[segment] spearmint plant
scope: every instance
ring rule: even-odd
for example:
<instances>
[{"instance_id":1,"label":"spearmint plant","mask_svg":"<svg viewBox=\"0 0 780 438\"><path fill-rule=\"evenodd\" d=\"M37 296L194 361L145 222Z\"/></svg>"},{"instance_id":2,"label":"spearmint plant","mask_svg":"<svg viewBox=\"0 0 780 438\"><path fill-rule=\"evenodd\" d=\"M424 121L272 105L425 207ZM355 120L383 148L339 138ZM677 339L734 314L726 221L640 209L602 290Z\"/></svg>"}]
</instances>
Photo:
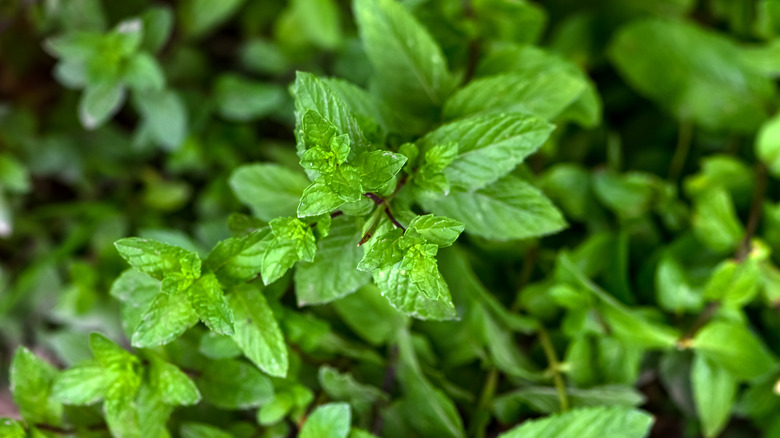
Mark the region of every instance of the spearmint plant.
<instances>
[{"instance_id":1,"label":"spearmint plant","mask_svg":"<svg viewBox=\"0 0 780 438\"><path fill-rule=\"evenodd\" d=\"M267 438L465 437L540 438L780 436L778 304L780 300L780 210L775 202L780 174L780 120L775 113L779 2L646 0L579 5L523 1L268 0L185 0L171 6L140 0L120 4L98 0L0 5L0 97L0 157L0 363L9 391L0 394L0 437Z\"/></svg>"}]
</instances>

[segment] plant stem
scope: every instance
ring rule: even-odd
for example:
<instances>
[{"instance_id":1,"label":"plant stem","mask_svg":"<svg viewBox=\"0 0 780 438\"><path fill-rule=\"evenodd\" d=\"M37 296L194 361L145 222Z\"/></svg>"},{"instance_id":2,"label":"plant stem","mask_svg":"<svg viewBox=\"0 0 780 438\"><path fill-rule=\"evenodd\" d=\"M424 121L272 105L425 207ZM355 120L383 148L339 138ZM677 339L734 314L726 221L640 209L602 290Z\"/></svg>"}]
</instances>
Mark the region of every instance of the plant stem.
<instances>
[{"instance_id":1,"label":"plant stem","mask_svg":"<svg viewBox=\"0 0 780 438\"><path fill-rule=\"evenodd\" d=\"M566 411L569 407L569 403L563 378L560 372L560 362L559 362L550 338L546 330L541 323L538 326L540 341L551 370L553 371L553 379L557 391L561 409L561 411Z\"/></svg>"},{"instance_id":2,"label":"plant stem","mask_svg":"<svg viewBox=\"0 0 780 438\"><path fill-rule=\"evenodd\" d=\"M499 373L496 368L491 368L486 378L478 403L475 414L470 426L470 436L481 438L485 438L485 429L490 420L489 404L492 400L498 383Z\"/></svg>"},{"instance_id":3,"label":"plant stem","mask_svg":"<svg viewBox=\"0 0 780 438\"><path fill-rule=\"evenodd\" d=\"M382 388L385 393L390 394L395 386L397 367L397 362L399 353L399 349L398 345L393 345L391 348ZM372 407L374 418L372 426L372 434L379 436L382 430L384 423L384 418L381 414L382 408L386 401L380 399Z\"/></svg>"},{"instance_id":4,"label":"plant stem","mask_svg":"<svg viewBox=\"0 0 780 438\"><path fill-rule=\"evenodd\" d=\"M684 120L680 122L678 133L678 140L674 155L670 164L669 173L669 178L672 182L676 182L679 178L684 166L691 147L693 130L693 126L691 122L687 120Z\"/></svg>"}]
</instances>

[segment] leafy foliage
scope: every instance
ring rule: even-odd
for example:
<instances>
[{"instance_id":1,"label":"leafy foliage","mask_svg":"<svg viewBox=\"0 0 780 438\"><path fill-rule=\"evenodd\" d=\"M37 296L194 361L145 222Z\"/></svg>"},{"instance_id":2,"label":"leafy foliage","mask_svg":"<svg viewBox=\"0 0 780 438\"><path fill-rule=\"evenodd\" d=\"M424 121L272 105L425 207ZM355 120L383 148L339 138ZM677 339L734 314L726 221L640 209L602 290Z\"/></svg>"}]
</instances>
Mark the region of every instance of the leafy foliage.
<instances>
[{"instance_id":1,"label":"leafy foliage","mask_svg":"<svg viewBox=\"0 0 780 438\"><path fill-rule=\"evenodd\" d=\"M780 306L780 117L776 113L780 8L776 0L645 0L573 4L567 1L222 0L136 1L72 0L65 2L13 2L0 6L0 372L0 437L44 437L221 438L512 437L780 436L780 327L777 310Z\"/></svg>"}]
</instances>

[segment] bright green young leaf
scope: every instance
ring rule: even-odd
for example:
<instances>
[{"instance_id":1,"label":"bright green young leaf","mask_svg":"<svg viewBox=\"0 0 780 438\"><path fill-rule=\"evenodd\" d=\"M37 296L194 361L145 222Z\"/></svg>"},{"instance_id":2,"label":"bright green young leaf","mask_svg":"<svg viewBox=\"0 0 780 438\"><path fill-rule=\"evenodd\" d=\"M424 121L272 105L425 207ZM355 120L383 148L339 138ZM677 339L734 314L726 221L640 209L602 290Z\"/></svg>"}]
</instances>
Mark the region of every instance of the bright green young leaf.
<instances>
[{"instance_id":1,"label":"bright green young leaf","mask_svg":"<svg viewBox=\"0 0 780 438\"><path fill-rule=\"evenodd\" d=\"M406 254L403 260L388 267L375 269L372 273L375 283L379 288L383 296L397 309L407 315L424 320L448 320L456 318L456 312L446 283L438 271L435 260L430 254L424 254L421 249L422 245L416 245L413 250Z\"/></svg>"},{"instance_id":2,"label":"bright green young leaf","mask_svg":"<svg viewBox=\"0 0 780 438\"><path fill-rule=\"evenodd\" d=\"M13 395L14 403L18 406L21 416L28 422L32 424L40 423L59 424L62 414L62 404L51 398L52 386L57 370L49 363L41 359L24 347L19 347L12 360L9 374L10 388Z\"/></svg>"},{"instance_id":3,"label":"bright green young leaf","mask_svg":"<svg viewBox=\"0 0 780 438\"><path fill-rule=\"evenodd\" d=\"M375 190L380 188L394 177L401 169L407 161L405 156L387 151L374 151L361 154L357 156L354 163L360 172L360 178L362 186L367 190Z\"/></svg>"},{"instance_id":4,"label":"bright green young leaf","mask_svg":"<svg viewBox=\"0 0 780 438\"><path fill-rule=\"evenodd\" d=\"M56 377L52 386L52 398L65 404L82 405L88 405L97 402L105 396L112 382L111 375L96 361L87 361L74 366L59 373Z\"/></svg>"},{"instance_id":5,"label":"bright green young leaf","mask_svg":"<svg viewBox=\"0 0 780 438\"><path fill-rule=\"evenodd\" d=\"M273 387L271 381L266 377L253 365L237 360L219 360L217 361L209 361L206 365L201 376L196 379L196 383L205 400L214 406L224 409L245 409L263 404L273 399Z\"/></svg>"},{"instance_id":6,"label":"bright green young leaf","mask_svg":"<svg viewBox=\"0 0 780 438\"><path fill-rule=\"evenodd\" d=\"M256 286L248 286L234 288L230 298L230 306L235 316L235 332L233 339L247 357L261 369L271 376L280 377L285 377L288 369L288 356L287 347L277 322L262 292L258 290Z\"/></svg>"},{"instance_id":7,"label":"bright green young leaf","mask_svg":"<svg viewBox=\"0 0 780 438\"><path fill-rule=\"evenodd\" d=\"M350 430L351 418L351 413L349 405L345 403L330 403L319 406L307 417L299 436L301 438L347 438Z\"/></svg>"},{"instance_id":8,"label":"bright green young leaf","mask_svg":"<svg viewBox=\"0 0 780 438\"><path fill-rule=\"evenodd\" d=\"M730 195L723 187L716 187L702 194L696 198L692 220L693 230L698 239L715 251L722 253L733 251L744 234L744 229L736 214Z\"/></svg>"},{"instance_id":9,"label":"bright green young leaf","mask_svg":"<svg viewBox=\"0 0 780 438\"><path fill-rule=\"evenodd\" d=\"M118 112L122 105L125 99L126 90L121 84L111 83L103 83L101 84L91 85L86 88L81 98L79 105L79 117L83 126L88 129L92 130L101 126Z\"/></svg>"},{"instance_id":10,"label":"bright green young leaf","mask_svg":"<svg viewBox=\"0 0 780 438\"><path fill-rule=\"evenodd\" d=\"M691 371L691 380L697 413L703 427L705 437L717 437L727 424L736 395L738 383L728 370L702 355L696 353Z\"/></svg>"},{"instance_id":11,"label":"bright green young leaf","mask_svg":"<svg viewBox=\"0 0 780 438\"><path fill-rule=\"evenodd\" d=\"M352 218L347 216L340 216L333 219L329 235L319 241L316 255L313 262L302 262L297 265L294 279L295 283L297 301L299 306L328 303L354 292L369 281L370 276L356 269L361 259L363 250L356 245L361 237L359 229Z\"/></svg>"},{"instance_id":12,"label":"bright green young leaf","mask_svg":"<svg viewBox=\"0 0 780 438\"><path fill-rule=\"evenodd\" d=\"M402 249L397 245L403 234L402 230L395 228L385 233L372 238L370 246L356 268L362 271L371 272L377 269L385 269L401 261L404 255Z\"/></svg>"},{"instance_id":13,"label":"bright green young leaf","mask_svg":"<svg viewBox=\"0 0 780 438\"><path fill-rule=\"evenodd\" d=\"M137 358L100 333L91 333L89 340L90 348L96 360L105 368L119 368L124 369L139 362Z\"/></svg>"},{"instance_id":14,"label":"bright green young leaf","mask_svg":"<svg viewBox=\"0 0 780 438\"><path fill-rule=\"evenodd\" d=\"M451 120L471 115L496 112L526 113L544 120L553 120L578 98L585 88L584 80L571 73L559 69L538 74L534 72L508 73L474 80L451 96L444 106L445 119Z\"/></svg>"},{"instance_id":15,"label":"bright green young leaf","mask_svg":"<svg viewBox=\"0 0 780 438\"><path fill-rule=\"evenodd\" d=\"M515 113L483 114L459 120L442 126L429 133L417 142L422 151L427 151L432 147L454 141L458 144L457 155L452 163L445 168L444 172L449 183L454 187L468 190L480 188L497 180L505 175L541 146L549 136L553 129L552 125L527 114Z\"/></svg>"},{"instance_id":16,"label":"bright green young leaf","mask_svg":"<svg viewBox=\"0 0 780 438\"><path fill-rule=\"evenodd\" d=\"M343 199L337 195L335 191L329 186L322 182L318 181L307 187L300 198L300 202L297 208L297 213L298 217L308 217L317 216L332 212L344 203Z\"/></svg>"},{"instance_id":17,"label":"bright green young leaf","mask_svg":"<svg viewBox=\"0 0 780 438\"><path fill-rule=\"evenodd\" d=\"M541 236L557 232L566 226L566 222L560 213L541 192L529 184L509 175L482 189L472 192L452 192L449 196L437 199L425 200L422 203L425 208L437 215L453 218L465 224L465 231L486 238L498 240L510 240Z\"/></svg>"},{"instance_id":18,"label":"bright green young leaf","mask_svg":"<svg viewBox=\"0 0 780 438\"><path fill-rule=\"evenodd\" d=\"M8 438L27 438L28 436L26 432L22 422L8 418L0 418L0 436Z\"/></svg>"},{"instance_id":19,"label":"bright green young leaf","mask_svg":"<svg viewBox=\"0 0 780 438\"><path fill-rule=\"evenodd\" d=\"M140 425L136 406L132 401L132 397L111 398L107 398L104 403L104 413L106 422L109 430L112 436L135 438L141 438Z\"/></svg>"},{"instance_id":20,"label":"bright green young leaf","mask_svg":"<svg viewBox=\"0 0 780 438\"><path fill-rule=\"evenodd\" d=\"M743 306L753 300L759 292L762 278L758 262L749 258L740 263L733 260L725 260L716 267L704 288L704 298L710 301L719 301L725 306L733 306L738 307Z\"/></svg>"},{"instance_id":21,"label":"bright green young leaf","mask_svg":"<svg viewBox=\"0 0 780 438\"><path fill-rule=\"evenodd\" d=\"M149 384L142 384L139 389L135 402L135 410L137 414L138 422L138 430L141 437L155 437L164 438L168 435L167 424L173 411L173 407L165 404L158 393L151 388Z\"/></svg>"},{"instance_id":22,"label":"bright green young leaf","mask_svg":"<svg viewBox=\"0 0 780 438\"><path fill-rule=\"evenodd\" d=\"M198 322L198 315L185 297L167 293L159 293L149 306L148 310L143 314L140 324L136 327L131 340L133 346L139 348L150 348L169 343L178 337Z\"/></svg>"},{"instance_id":23,"label":"bright green young leaf","mask_svg":"<svg viewBox=\"0 0 780 438\"><path fill-rule=\"evenodd\" d=\"M336 49L342 41L342 30L338 5L335 0L292 0L292 12L300 25L299 31L304 33L312 43L325 49Z\"/></svg>"},{"instance_id":24,"label":"bright green young leaf","mask_svg":"<svg viewBox=\"0 0 780 438\"><path fill-rule=\"evenodd\" d=\"M410 223L406 233L414 232L419 234L429 243L435 244L440 247L444 247L452 245L464 229L464 225L458 221L445 217L439 217L430 215L419 216L415 217Z\"/></svg>"},{"instance_id":25,"label":"bright green young leaf","mask_svg":"<svg viewBox=\"0 0 780 438\"><path fill-rule=\"evenodd\" d=\"M149 372L151 384L155 389L163 402L169 405L193 405L200 401L201 397L199 392L195 384L187 375L174 365L159 358L153 357L151 361Z\"/></svg>"},{"instance_id":26,"label":"bright green young leaf","mask_svg":"<svg viewBox=\"0 0 780 438\"><path fill-rule=\"evenodd\" d=\"M200 319L212 330L218 333L231 336L234 332L233 327L233 315L223 294L222 288L216 276L212 273L207 273L198 280L193 283L187 290L187 297L192 307L198 315Z\"/></svg>"},{"instance_id":27,"label":"bright green young leaf","mask_svg":"<svg viewBox=\"0 0 780 438\"><path fill-rule=\"evenodd\" d=\"M215 272L223 286L231 283L242 283L253 279L260 273L260 266L267 247L271 239L270 228L266 227L243 236L231 238L218 242L209 255L206 261L206 265Z\"/></svg>"},{"instance_id":28,"label":"bright green young leaf","mask_svg":"<svg viewBox=\"0 0 780 438\"><path fill-rule=\"evenodd\" d=\"M122 257L133 267L161 281L164 275L178 273L193 277L200 276L201 261L197 255L182 248L147 239L137 238L125 238L116 242L115 246Z\"/></svg>"},{"instance_id":29,"label":"bright green young leaf","mask_svg":"<svg viewBox=\"0 0 780 438\"><path fill-rule=\"evenodd\" d=\"M355 118L339 95L334 92L330 87L315 76L309 73L297 72L293 93L295 97L295 106L297 114L298 126L301 126L300 120L307 111L314 110L336 127L337 134L349 134L355 153L367 151L368 144ZM299 132L299 152L303 151Z\"/></svg>"},{"instance_id":30,"label":"bright green young leaf","mask_svg":"<svg viewBox=\"0 0 780 438\"><path fill-rule=\"evenodd\" d=\"M304 175L277 164L264 163L258 164L245 165L236 169L231 176L230 185L237 198L243 203L251 208L255 215L266 222L281 216L293 216L303 192L310 184Z\"/></svg>"},{"instance_id":31,"label":"bright green young leaf","mask_svg":"<svg viewBox=\"0 0 780 438\"><path fill-rule=\"evenodd\" d=\"M365 51L373 66L375 82L381 94L394 105L409 112L423 114L434 108L441 106L454 87L456 79L448 71L446 59L437 43L404 6L391 0L356 0L354 4L355 15Z\"/></svg>"},{"instance_id":32,"label":"bright green young leaf","mask_svg":"<svg viewBox=\"0 0 780 438\"><path fill-rule=\"evenodd\" d=\"M268 285L277 280L299 260L313 261L316 251L316 242L311 227L296 218L278 218L271 221L270 225L273 236L267 247L261 266L261 274L264 284Z\"/></svg>"},{"instance_id":33,"label":"bright green young leaf","mask_svg":"<svg viewBox=\"0 0 780 438\"><path fill-rule=\"evenodd\" d=\"M668 254L661 258L656 271L655 280L656 295L659 303L666 310L678 313L685 311L697 311L701 309L704 302L702 294L691 286L683 266L672 255Z\"/></svg>"},{"instance_id":34,"label":"bright green young leaf","mask_svg":"<svg viewBox=\"0 0 780 438\"><path fill-rule=\"evenodd\" d=\"M691 345L702 357L707 359L716 365L722 367L738 379L743 380L753 379L771 371L776 368L777 361L758 338L746 327L742 324L722 321L713 321L700 330L692 341Z\"/></svg>"},{"instance_id":35,"label":"bright green young leaf","mask_svg":"<svg viewBox=\"0 0 780 438\"><path fill-rule=\"evenodd\" d=\"M499 438L545 438L549 437L564 438L598 438L614 436L624 438L644 438L648 434L653 421L651 416L641 411L623 407L595 407L591 408L582 408L573 410L541 419L527 421L507 432L501 434Z\"/></svg>"},{"instance_id":36,"label":"bright green young leaf","mask_svg":"<svg viewBox=\"0 0 780 438\"><path fill-rule=\"evenodd\" d=\"M766 164L773 176L780 176L780 116L776 115L764 123L758 133L755 143L755 151L759 158Z\"/></svg>"}]
</instances>

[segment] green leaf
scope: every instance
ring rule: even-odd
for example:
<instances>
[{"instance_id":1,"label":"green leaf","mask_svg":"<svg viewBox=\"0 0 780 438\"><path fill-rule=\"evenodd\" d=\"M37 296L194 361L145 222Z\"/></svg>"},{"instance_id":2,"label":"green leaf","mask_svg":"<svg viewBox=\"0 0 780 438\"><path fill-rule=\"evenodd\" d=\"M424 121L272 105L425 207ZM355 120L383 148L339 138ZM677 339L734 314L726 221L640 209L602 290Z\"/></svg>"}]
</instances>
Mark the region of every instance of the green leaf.
<instances>
[{"instance_id":1,"label":"green leaf","mask_svg":"<svg viewBox=\"0 0 780 438\"><path fill-rule=\"evenodd\" d=\"M377 269L372 272L375 283L379 288L383 296L397 309L407 315L424 320L448 320L456 318L457 314L447 286L436 267L435 260L431 262L417 252L403 259L408 260L405 265L403 260L389 267Z\"/></svg>"},{"instance_id":2,"label":"green leaf","mask_svg":"<svg viewBox=\"0 0 780 438\"><path fill-rule=\"evenodd\" d=\"M201 396L194 382L183 372L178 367L159 358L153 357L149 369L149 376L151 384L159 395L161 400L168 405L192 405L200 402Z\"/></svg>"},{"instance_id":3,"label":"green leaf","mask_svg":"<svg viewBox=\"0 0 780 438\"><path fill-rule=\"evenodd\" d=\"M187 36L195 38L202 36L216 27L225 21L240 8L245 0L227 0L218 2L214 2L207 0L185 0L181 6L177 9L180 14L179 18L184 32Z\"/></svg>"},{"instance_id":4,"label":"green leaf","mask_svg":"<svg viewBox=\"0 0 780 438\"><path fill-rule=\"evenodd\" d=\"M104 367L108 369L120 368L123 372L132 365L139 363L138 359L133 355L112 341L102 334L94 332L90 334L89 342L90 348L96 360Z\"/></svg>"},{"instance_id":5,"label":"green leaf","mask_svg":"<svg viewBox=\"0 0 780 438\"><path fill-rule=\"evenodd\" d=\"M307 417L299 436L301 438L347 438L350 430L351 418L351 414L349 405L345 403L328 403L317 407L311 415Z\"/></svg>"},{"instance_id":6,"label":"green leaf","mask_svg":"<svg viewBox=\"0 0 780 438\"><path fill-rule=\"evenodd\" d=\"M354 164L360 171L360 180L362 185L365 190L377 190L395 177L407 161L405 156L387 151L374 151L361 154L356 157Z\"/></svg>"},{"instance_id":7,"label":"green leaf","mask_svg":"<svg viewBox=\"0 0 780 438\"><path fill-rule=\"evenodd\" d=\"M439 217L429 214L430 215L417 216L411 221L406 231L408 233L416 233L420 235L429 243L435 244L439 247L446 247L452 245L464 229L464 225L458 221L445 217Z\"/></svg>"},{"instance_id":8,"label":"green leaf","mask_svg":"<svg viewBox=\"0 0 780 438\"><path fill-rule=\"evenodd\" d=\"M130 88L138 92L155 91L159 91L163 89L165 85L165 77L162 69L154 57L145 52L141 52L134 55L128 62L125 73L125 80Z\"/></svg>"},{"instance_id":9,"label":"green leaf","mask_svg":"<svg viewBox=\"0 0 780 438\"><path fill-rule=\"evenodd\" d=\"M374 345L380 345L393 339L397 330L406 325L406 319L403 315L390 305L387 299L382 297L378 288L372 284L367 284L354 293L334 302L333 306L344 321L357 335Z\"/></svg>"},{"instance_id":10,"label":"green leaf","mask_svg":"<svg viewBox=\"0 0 780 438\"><path fill-rule=\"evenodd\" d=\"M350 373L340 373L334 368L327 366L320 366L318 374L318 380L323 389L332 400L349 402L357 414L361 415L365 415L369 414L374 404L379 400L388 401L389 397L378 388L360 383Z\"/></svg>"},{"instance_id":11,"label":"green leaf","mask_svg":"<svg viewBox=\"0 0 780 438\"><path fill-rule=\"evenodd\" d=\"M254 366L237 360L220 360L207 362L202 375L195 380L205 400L215 406L222 409L245 409L267 403L273 399L273 386L270 380L266 377Z\"/></svg>"},{"instance_id":12,"label":"green leaf","mask_svg":"<svg viewBox=\"0 0 780 438\"><path fill-rule=\"evenodd\" d=\"M284 88L276 84L252 81L233 74L224 74L217 79L215 87L215 97L220 115L228 120L242 122L251 121L265 117L277 111L285 102L287 95Z\"/></svg>"},{"instance_id":13,"label":"green leaf","mask_svg":"<svg viewBox=\"0 0 780 438\"><path fill-rule=\"evenodd\" d=\"M277 322L262 292L254 286L236 287L230 297L230 305L235 317L235 333L232 337L247 357L261 369L272 376L284 378L287 374L288 368L288 354L284 339Z\"/></svg>"},{"instance_id":14,"label":"green leaf","mask_svg":"<svg viewBox=\"0 0 780 438\"><path fill-rule=\"evenodd\" d=\"M554 70L538 74L534 72L508 73L474 80L453 94L447 101L444 107L444 117L449 120L476 114L496 112L516 112L531 115L543 120L553 120L574 102L583 91L586 85L584 80L569 72L561 70Z\"/></svg>"},{"instance_id":15,"label":"green leaf","mask_svg":"<svg viewBox=\"0 0 780 438\"><path fill-rule=\"evenodd\" d=\"M98 128L115 115L121 107L125 99L125 89L123 85L114 83L99 83L101 84L91 85L86 88L79 103L79 118L83 126L90 130Z\"/></svg>"},{"instance_id":16,"label":"green leaf","mask_svg":"<svg viewBox=\"0 0 780 438\"><path fill-rule=\"evenodd\" d=\"M122 257L133 267L161 281L163 276L173 273L180 273L192 277L200 277L201 262L197 254L191 252L175 246L152 240L133 237L122 239L116 242L115 246Z\"/></svg>"},{"instance_id":17,"label":"green leaf","mask_svg":"<svg viewBox=\"0 0 780 438\"><path fill-rule=\"evenodd\" d=\"M198 322L198 315L192 307L187 299L177 295L163 292L159 293L143 315L140 323L135 330L132 336L131 343L135 348L150 348L169 343L178 337Z\"/></svg>"},{"instance_id":18,"label":"green leaf","mask_svg":"<svg viewBox=\"0 0 780 438\"><path fill-rule=\"evenodd\" d=\"M653 18L634 21L621 29L614 38L609 49L609 56L621 74L637 91L655 101L684 121L689 119L709 129L753 132L766 117L766 105L774 95L774 87L771 80L747 62L744 50L732 40L714 32L684 21ZM657 70L660 65L665 66L662 71Z\"/></svg>"},{"instance_id":19,"label":"green leaf","mask_svg":"<svg viewBox=\"0 0 780 438\"><path fill-rule=\"evenodd\" d=\"M347 134L352 142L353 152L358 153L366 151L369 146L355 118L339 95L332 91L328 85L310 73L297 72L293 92L295 99L296 116L298 122L296 126L301 127L301 118L310 110L314 110L335 127L338 134ZM298 151L302 152L302 140L298 132L299 140Z\"/></svg>"},{"instance_id":20,"label":"green leaf","mask_svg":"<svg viewBox=\"0 0 780 438\"><path fill-rule=\"evenodd\" d=\"M761 285L762 277L758 262L749 256L746 260L739 262L732 260L726 260L720 263L714 270L712 275L704 287L704 298L710 301L719 301L722 305L730 307L740 307L752 301L758 293Z\"/></svg>"},{"instance_id":21,"label":"green leaf","mask_svg":"<svg viewBox=\"0 0 780 438\"><path fill-rule=\"evenodd\" d=\"M696 311L701 309L704 303L702 294L698 291L694 290L691 286L683 266L670 254L666 254L661 259L658 265L655 276L656 294L659 303L661 307L668 311L679 313L683 311Z\"/></svg>"},{"instance_id":22,"label":"green leaf","mask_svg":"<svg viewBox=\"0 0 780 438\"><path fill-rule=\"evenodd\" d=\"M780 115L775 115L761 126L755 141L755 148L756 154L762 162L766 164L772 175L780 178Z\"/></svg>"},{"instance_id":23,"label":"green leaf","mask_svg":"<svg viewBox=\"0 0 780 438\"><path fill-rule=\"evenodd\" d=\"M403 230L394 228L389 231L376 237L371 239L371 243L356 268L362 271L371 272L377 269L383 269L391 267L402 260L404 255L402 250L398 244L403 235Z\"/></svg>"},{"instance_id":24,"label":"green leaf","mask_svg":"<svg viewBox=\"0 0 780 438\"><path fill-rule=\"evenodd\" d=\"M424 114L433 108L440 106L455 86L456 80L447 69L447 62L439 46L427 31L403 5L391 0L358 0L354 2L355 16L365 51L374 68L375 84L383 96L393 104L408 111Z\"/></svg>"},{"instance_id":25,"label":"green leaf","mask_svg":"<svg viewBox=\"0 0 780 438\"><path fill-rule=\"evenodd\" d=\"M769 372L776 368L777 361L758 338L742 324L715 320L708 324L698 332L691 343L691 347L695 349L699 355L724 368L739 380L750 380Z\"/></svg>"},{"instance_id":26,"label":"green leaf","mask_svg":"<svg viewBox=\"0 0 780 438\"><path fill-rule=\"evenodd\" d=\"M143 21L143 35L142 48L152 53L156 52L162 48L168 40L172 31L173 25L173 15L170 8L166 6L151 6L145 10L141 17Z\"/></svg>"},{"instance_id":27,"label":"green leaf","mask_svg":"<svg viewBox=\"0 0 780 438\"><path fill-rule=\"evenodd\" d=\"M413 349L412 340L408 331L402 331L399 335L399 355L398 378L404 393L403 404L404 412L408 421L422 436L462 438L466 436L460 416L453 401L443 392L435 387L426 379L421 370Z\"/></svg>"},{"instance_id":28,"label":"green leaf","mask_svg":"<svg viewBox=\"0 0 780 438\"><path fill-rule=\"evenodd\" d=\"M214 359L227 359L234 358L241 355L242 351L231 336L222 335L209 331L201 336L198 347L198 351L205 356ZM235 315L235 309L232 305L232 298L229 297L228 300Z\"/></svg>"},{"instance_id":29,"label":"green leaf","mask_svg":"<svg viewBox=\"0 0 780 438\"><path fill-rule=\"evenodd\" d=\"M294 216L301 196L310 183L304 175L277 164L264 163L258 164L245 165L236 169L232 174L230 180L230 185L237 198L252 209L253 214L266 222L281 216Z\"/></svg>"},{"instance_id":30,"label":"green leaf","mask_svg":"<svg viewBox=\"0 0 780 438\"><path fill-rule=\"evenodd\" d=\"M169 437L166 424L170 418L173 408L163 402L159 394L155 391L147 384L142 384L139 390L135 402L135 406L138 420L138 430L141 438L153 437L154 438L165 438Z\"/></svg>"},{"instance_id":31,"label":"green leaf","mask_svg":"<svg viewBox=\"0 0 780 438\"><path fill-rule=\"evenodd\" d=\"M24 347L19 347L14 355L10 365L10 389L13 395L13 399L22 417L30 424L44 423L51 424L60 424L63 408L59 402L50 398L52 386L57 370L49 363L41 359Z\"/></svg>"},{"instance_id":32,"label":"green leaf","mask_svg":"<svg viewBox=\"0 0 780 438\"><path fill-rule=\"evenodd\" d=\"M622 407L595 407L576 409L541 419L527 421L511 430L500 435L499 438L545 438L549 437L564 438L600 438L604 437L641 438L646 437L654 420L651 416L641 411Z\"/></svg>"},{"instance_id":33,"label":"green leaf","mask_svg":"<svg viewBox=\"0 0 780 438\"><path fill-rule=\"evenodd\" d=\"M7 438L27 438L27 434L24 427L22 422L8 418L0 418L0 436Z\"/></svg>"},{"instance_id":34,"label":"green leaf","mask_svg":"<svg viewBox=\"0 0 780 438\"><path fill-rule=\"evenodd\" d=\"M135 402L134 404L131 397L124 397L120 398L107 398L104 403L104 416L110 432L112 436L134 438L141 438L140 427Z\"/></svg>"},{"instance_id":35,"label":"green leaf","mask_svg":"<svg viewBox=\"0 0 780 438\"><path fill-rule=\"evenodd\" d=\"M231 336L234 332L233 325L233 315L223 294L222 288L216 276L212 273L207 273L191 285L187 290L187 297L192 307L198 315L200 319L212 330L218 333Z\"/></svg>"},{"instance_id":36,"label":"green leaf","mask_svg":"<svg viewBox=\"0 0 780 438\"><path fill-rule=\"evenodd\" d=\"M313 262L302 262L297 265L294 279L297 301L299 306L327 303L341 298L352 293L369 281L370 276L356 269L361 259L362 250L357 245L361 237L360 229L356 225L352 217L340 216L333 219L329 235L319 241L316 255Z\"/></svg>"},{"instance_id":37,"label":"green leaf","mask_svg":"<svg viewBox=\"0 0 780 438\"><path fill-rule=\"evenodd\" d=\"M730 417L732 407L735 401L738 383L734 377L724 368L703 355L695 354L691 373L691 380L697 413L703 427L704 436L708 438L718 436L727 424Z\"/></svg>"},{"instance_id":38,"label":"green leaf","mask_svg":"<svg viewBox=\"0 0 780 438\"><path fill-rule=\"evenodd\" d=\"M299 260L312 261L316 252L316 242L311 228L301 221L295 218L276 218L269 223L274 237L267 247L261 266L261 275L265 286L277 280Z\"/></svg>"},{"instance_id":39,"label":"green leaf","mask_svg":"<svg viewBox=\"0 0 780 438\"><path fill-rule=\"evenodd\" d=\"M333 211L344 203L343 199L337 195L335 191L328 185L321 181L317 181L306 188L300 198L300 202L297 208L297 217L309 217L322 215Z\"/></svg>"},{"instance_id":40,"label":"green leaf","mask_svg":"<svg viewBox=\"0 0 780 438\"><path fill-rule=\"evenodd\" d=\"M244 236L229 238L218 243L209 254L206 263L208 267L214 271L222 284L241 283L254 279L259 274L262 261L268 245L272 238L270 228L266 227L260 230L254 231Z\"/></svg>"},{"instance_id":41,"label":"green leaf","mask_svg":"<svg viewBox=\"0 0 780 438\"><path fill-rule=\"evenodd\" d=\"M496 397L493 402L494 410L500 421L505 422L516 421L521 415L523 406L528 405L536 411L548 414L560 412L560 402L556 388L550 387L527 387ZM570 388L566 389L568 399L572 408L584 408L602 406L614 406L635 407L643 404L646 400L643 394L632 387L619 385L606 385L586 389Z\"/></svg>"},{"instance_id":42,"label":"green leaf","mask_svg":"<svg viewBox=\"0 0 780 438\"><path fill-rule=\"evenodd\" d=\"M170 90L161 90L163 91L146 92L137 96L136 103L144 118L145 123L152 138L165 149L171 151L178 149L184 141L188 132L188 121L187 110L181 97L176 93Z\"/></svg>"},{"instance_id":43,"label":"green leaf","mask_svg":"<svg viewBox=\"0 0 780 438\"><path fill-rule=\"evenodd\" d=\"M500 113L479 115L456 121L442 126L424 136L418 143L422 151L427 151L434 146L453 142L458 143L457 156L444 170L447 180L453 187L471 190L482 187L495 181L508 173L524 160L527 156L533 153L546 141L553 129L553 125L526 114L514 113Z\"/></svg>"},{"instance_id":44,"label":"green leaf","mask_svg":"<svg viewBox=\"0 0 780 438\"><path fill-rule=\"evenodd\" d=\"M305 34L309 41L324 49L337 49L342 40L342 25L340 21L340 15L337 2L333 0L292 0L292 12L300 25L299 31Z\"/></svg>"},{"instance_id":45,"label":"green leaf","mask_svg":"<svg viewBox=\"0 0 780 438\"><path fill-rule=\"evenodd\" d=\"M182 438L234 438L231 434L225 432L218 428L204 424L189 422L185 422L180 427L180 434Z\"/></svg>"},{"instance_id":46,"label":"green leaf","mask_svg":"<svg viewBox=\"0 0 780 438\"><path fill-rule=\"evenodd\" d=\"M436 199L427 199L422 201L423 207L437 215L451 217L465 224L465 232L491 239L500 240L521 239L552 234L564 228L566 223L560 212L544 196L541 192L529 184L514 177L508 176L482 189L472 192L453 191L448 197Z\"/></svg>"},{"instance_id":47,"label":"green leaf","mask_svg":"<svg viewBox=\"0 0 780 438\"><path fill-rule=\"evenodd\" d=\"M697 238L713 250L720 253L732 252L744 235L744 229L736 214L730 195L724 187L717 187L704 192L696 198L692 220L693 230Z\"/></svg>"},{"instance_id":48,"label":"green leaf","mask_svg":"<svg viewBox=\"0 0 780 438\"><path fill-rule=\"evenodd\" d=\"M63 371L57 375L52 386L52 398L65 404L78 405L87 405L95 403L105 396L112 381L111 375L97 361L92 360L83 362Z\"/></svg>"}]
</instances>

